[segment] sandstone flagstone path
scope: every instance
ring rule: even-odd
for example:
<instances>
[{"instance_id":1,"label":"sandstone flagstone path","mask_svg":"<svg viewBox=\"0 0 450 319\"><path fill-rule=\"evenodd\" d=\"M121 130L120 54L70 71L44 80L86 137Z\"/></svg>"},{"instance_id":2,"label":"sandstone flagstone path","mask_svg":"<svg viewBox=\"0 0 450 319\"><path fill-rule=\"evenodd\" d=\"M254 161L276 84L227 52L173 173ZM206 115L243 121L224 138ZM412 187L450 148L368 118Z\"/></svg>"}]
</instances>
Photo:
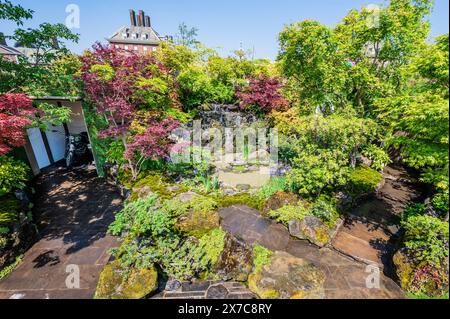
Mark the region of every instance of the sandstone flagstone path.
<instances>
[{"instance_id":1,"label":"sandstone flagstone path","mask_svg":"<svg viewBox=\"0 0 450 319\"><path fill-rule=\"evenodd\" d=\"M218 212L223 219L221 227L250 244L259 244L271 250L285 251L294 256L308 260L324 271L326 276L325 287L325 297L331 299L387 299L404 298L403 292L393 280L387 277L379 270L380 279L378 288L367 288L367 281L371 273L377 272L376 268L370 267L366 264L355 260L329 248L320 248L306 241L296 240L290 237L287 228L261 216L260 212L243 205L237 205L222 209Z\"/></svg>"},{"instance_id":2,"label":"sandstone flagstone path","mask_svg":"<svg viewBox=\"0 0 450 319\"><path fill-rule=\"evenodd\" d=\"M113 237L106 234L107 227L114 219L114 212L121 209L122 201L120 195L115 188L96 176L95 170L86 168L69 171L61 167L56 167L44 173L37 181L38 191L35 202L35 213L38 218L38 225L41 230L38 242L25 254L21 263L15 270L0 282L0 298L25 299L87 299L93 297L100 272L110 257L108 250L112 247L119 246L117 240ZM80 281L80 288L69 289L66 284L66 279L75 268L69 265L74 265L79 269ZM76 281L69 281L70 288Z\"/></svg>"},{"instance_id":3,"label":"sandstone flagstone path","mask_svg":"<svg viewBox=\"0 0 450 319\"><path fill-rule=\"evenodd\" d=\"M382 188L371 198L367 199L360 205L349 213L346 217L346 223L340 230L333 241L333 247L343 253L367 263L378 264L384 271L388 275L393 276L392 265L392 256L395 251L400 229L400 216L407 204L417 199L420 195L415 181L404 169L395 167L387 166L384 172L385 182Z\"/></svg>"}]
</instances>

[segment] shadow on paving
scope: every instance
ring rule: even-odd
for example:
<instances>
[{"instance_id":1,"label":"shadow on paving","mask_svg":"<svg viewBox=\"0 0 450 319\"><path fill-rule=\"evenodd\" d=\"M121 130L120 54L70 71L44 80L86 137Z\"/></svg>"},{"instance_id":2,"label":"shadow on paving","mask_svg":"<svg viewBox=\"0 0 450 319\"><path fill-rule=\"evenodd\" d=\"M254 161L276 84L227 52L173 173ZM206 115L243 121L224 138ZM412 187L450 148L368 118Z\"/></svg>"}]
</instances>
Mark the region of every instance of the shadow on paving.
<instances>
[{"instance_id":1,"label":"shadow on paving","mask_svg":"<svg viewBox=\"0 0 450 319\"><path fill-rule=\"evenodd\" d=\"M392 165L385 168L384 173L385 182L383 186L376 194L363 198L357 206L347 214L345 223L333 241L333 247L346 254L355 258L371 264L377 264L382 267L385 275L394 279L397 279L392 261L392 257L398 245L401 234L401 214L408 204L417 201L422 197L421 186L413 172L407 172L404 168Z\"/></svg>"},{"instance_id":2,"label":"shadow on paving","mask_svg":"<svg viewBox=\"0 0 450 319\"><path fill-rule=\"evenodd\" d=\"M45 170L36 180L36 191L34 213L40 231L39 240L24 256L20 266L0 282L0 298L89 298L93 296L100 271L110 258L109 249L118 245L117 239L107 234L108 225L114 220L114 214L122 208L122 200L116 188L97 176L94 168L88 167L77 168L70 171L58 165ZM66 279L69 274L66 270L68 265L76 265L80 270L80 289L67 289Z\"/></svg>"}]
</instances>

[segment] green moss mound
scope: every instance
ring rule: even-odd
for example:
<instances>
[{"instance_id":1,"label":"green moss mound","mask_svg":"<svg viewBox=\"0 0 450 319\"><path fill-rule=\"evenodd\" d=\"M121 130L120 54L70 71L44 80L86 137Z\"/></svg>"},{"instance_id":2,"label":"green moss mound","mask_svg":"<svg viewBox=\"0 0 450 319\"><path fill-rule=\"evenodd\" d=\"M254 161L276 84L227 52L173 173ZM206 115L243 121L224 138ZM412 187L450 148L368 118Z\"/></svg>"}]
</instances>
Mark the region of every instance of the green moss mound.
<instances>
[{"instance_id":1,"label":"green moss mound","mask_svg":"<svg viewBox=\"0 0 450 319\"><path fill-rule=\"evenodd\" d=\"M258 210L262 210L264 204L264 200L256 196L252 196L251 194L245 193L239 193L241 194L231 195L233 196L216 195L211 198L215 199L219 207L220 208L224 208L229 207L235 205L244 205Z\"/></svg>"},{"instance_id":2,"label":"green moss mound","mask_svg":"<svg viewBox=\"0 0 450 319\"><path fill-rule=\"evenodd\" d=\"M193 211L186 214L180 217L174 227L185 236L192 236L198 238L200 238L208 233L212 230L220 226L220 217L217 212L206 211Z\"/></svg>"},{"instance_id":3,"label":"green moss mound","mask_svg":"<svg viewBox=\"0 0 450 319\"><path fill-rule=\"evenodd\" d=\"M350 173L349 178L349 188L350 194L354 197L363 196L361 195L367 194L374 191L382 180L382 174L379 172L366 166L359 166Z\"/></svg>"}]
</instances>

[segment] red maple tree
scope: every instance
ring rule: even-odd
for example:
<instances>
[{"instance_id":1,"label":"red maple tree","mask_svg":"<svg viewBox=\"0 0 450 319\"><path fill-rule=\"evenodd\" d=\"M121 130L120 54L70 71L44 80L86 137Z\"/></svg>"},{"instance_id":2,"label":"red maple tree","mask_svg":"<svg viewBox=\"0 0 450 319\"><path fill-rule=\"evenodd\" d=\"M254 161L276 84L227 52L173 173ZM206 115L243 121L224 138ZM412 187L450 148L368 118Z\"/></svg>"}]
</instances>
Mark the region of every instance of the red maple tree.
<instances>
[{"instance_id":1,"label":"red maple tree","mask_svg":"<svg viewBox=\"0 0 450 319\"><path fill-rule=\"evenodd\" d=\"M288 106L288 102L282 95L280 91L282 87L282 84L280 78L272 77L262 74L260 76L251 78L249 80L249 86L237 88L236 95L241 101L241 107L246 108L252 106L258 106L264 113L269 113L273 110L285 110Z\"/></svg>"},{"instance_id":2,"label":"red maple tree","mask_svg":"<svg viewBox=\"0 0 450 319\"><path fill-rule=\"evenodd\" d=\"M31 117L38 111L32 105L32 101L24 94L11 94L4 94L0 95L0 155L4 155L11 151L12 148L24 146L26 142L26 135L25 128L32 123Z\"/></svg>"}]
</instances>

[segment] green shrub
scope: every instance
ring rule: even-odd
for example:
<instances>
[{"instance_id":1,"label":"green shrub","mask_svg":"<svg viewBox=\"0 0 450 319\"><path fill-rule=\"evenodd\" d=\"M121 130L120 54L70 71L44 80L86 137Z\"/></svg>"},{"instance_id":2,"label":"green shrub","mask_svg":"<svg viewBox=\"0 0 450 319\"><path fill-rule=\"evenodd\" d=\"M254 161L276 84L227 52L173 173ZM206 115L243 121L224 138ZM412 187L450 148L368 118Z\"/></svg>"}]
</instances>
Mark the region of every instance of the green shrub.
<instances>
[{"instance_id":1,"label":"green shrub","mask_svg":"<svg viewBox=\"0 0 450 319\"><path fill-rule=\"evenodd\" d=\"M405 245L412 256L418 263L428 264L439 267L441 265L446 261L448 262L449 254L449 248L448 244L449 238L449 223L434 217L423 215L425 216L411 216L402 222L405 229Z\"/></svg>"},{"instance_id":2,"label":"green shrub","mask_svg":"<svg viewBox=\"0 0 450 319\"><path fill-rule=\"evenodd\" d=\"M273 252L264 247L259 245L255 245L253 249L253 254L254 272L256 273L260 271L264 266L269 264L270 263Z\"/></svg>"},{"instance_id":3,"label":"green shrub","mask_svg":"<svg viewBox=\"0 0 450 319\"><path fill-rule=\"evenodd\" d=\"M336 203L329 199L324 196L320 196L314 203L311 209L310 213L314 216L320 219L329 226L332 227L332 224L339 218L339 214L336 207Z\"/></svg>"},{"instance_id":4,"label":"green shrub","mask_svg":"<svg viewBox=\"0 0 450 319\"><path fill-rule=\"evenodd\" d=\"M200 195L193 197L191 201L185 202L175 199L167 200L163 202L162 208L173 217L178 217L190 211L206 213L211 212L217 210L218 206L217 202L212 198Z\"/></svg>"},{"instance_id":5,"label":"green shrub","mask_svg":"<svg viewBox=\"0 0 450 319\"><path fill-rule=\"evenodd\" d=\"M446 192L437 194L433 199L432 202L434 207L441 212L448 212L449 210L449 195L448 191Z\"/></svg>"},{"instance_id":6,"label":"green shrub","mask_svg":"<svg viewBox=\"0 0 450 319\"><path fill-rule=\"evenodd\" d=\"M288 189L286 179L285 177L273 177L275 178L271 178L269 182L262 187L259 192L260 197L264 198L262 199L267 199L279 191L284 191Z\"/></svg>"},{"instance_id":7,"label":"green shrub","mask_svg":"<svg viewBox=\"0 0 450 319\"><path fill-rule=\"evenodd\" d=\"M377 146L373 144L369 144L361 153L372 161L371 168L372 168L378 171L382 171L386 165L390 163L390 158L386 151L384 149Z\"/></svg>"},{"instance_id":8,"label":"green shrub","mask_svg":"<svg viewBox=\"0 0 450 319\"><path fill-rule=\"evenodd\" d=\"M269 212L269 217L274 219L279 222L287 226L292 219L296 219L301 220L307 216L313 216L318 218L322 220L326 226L330 228L334 227L334 222L338 219L339 215L336 206L335 202L328 198L323 195L322 194L315 202L311 203L304 200L300 200L297 205L287 205L275 210Z\"/></svg>"},{"instance_id":9,"label":"green shrub","mask_svg":"<svg viewBox=\"0 0 450 319\"><path fill-rule=\"evenodd\" d=\"M299 201L299 205L287 205L280 208L276 210L269 212L269 217L276 220L278 222L282 223L288 227L290 220L296 219L300 220L309 215L311 215L310 211L311 205L310 203L303 201Z\"/></svg>"},{"instance_id":10,"label":"green shrub","mask_svg":"<svg viewBox=\"0 0 450 319\"><path fill-rule=\"evenodd\" d=\"M412 203L414 204L409 204L402 213L402 221L407 221L410 217L421 216L425 214L425 205L420 203Z\"/></svg>"},{"instance_id":11,"label":"green shrub","mask_svg":"<svg viewBox=\"0 0 450 319\"><path fill-rule=\"evenodd\" d=\"M110 163L122 165L126 163L127 161L124 156L125 148L122 142L120 141L114 141L109 144L108 150L106 152L106 156L105 160Z\"/></svg>"},{"instance_id":12,"label":"green shrub","mask_svg":"<svg viewBox=\"0 0 450 319\"><path fill-rule=\"evenodd\" d=\"M164 273L180 281L189 280L196 278L209 276L210 273L225 245L224 240L226 233L220 229L215 229L201 238L198 242L190 239L186 240L176 235L172 234L157 237L152 240L144 240L140 241L131 239L125 240L121 247L114 254L120 261L124 268L129 268L134 267L144 269L154 264L158 264Z\"/></svg>"},{"instance_id":13,"label":"green shrub","mask_svg":"<svg viewBox=\"0 0 450 319\"><path fill-rule=\"evenodd\" d=\"M349 178L349 183L350 193L355 197L365 194L369 193L375 190L377 186L382 180L382 174L377 171L366 166L359 166L350 173Z\"/></svg>"},{"instance_id":14,"label":"green shrub","mask_svg":"<svg viewBox=\"0 0 450 319\"><path fill-rule=\"evenodd\" d=\"M160 209L158 202L158 197L151 193L148 197L127 203L122 211L117 214L114 222L109 227L109 231L114 235L118 235L126 232L136 237L146 235L154 237L169 233L171 232L175 221L166 211Z\"/></svg>"},{"instance_id":15,"label":"green shrub","mask_svg":"<svg viewBox=\"0 0 450 319\"><path fill-rule=\"evenodd\" d=\"M5 227L10 225L18 221L19 214L21 209L21 205L19 201L13 196L7 196L9 195L0 197L0 227L3 226Z\"/></svg>"},{"instance_id":16,"label":"green shrub","mask_svg":"<svg viewBox=\"0 0 450 319\"><path fill-rule=\"evenodd\" d=\"M11 192L17 189L22 189L26 186L25 183L29 178L29 170L27 166L23 162L15 160L11 157L5 156L0 156L0 196Z\"/></svg>"}]
</instances>

